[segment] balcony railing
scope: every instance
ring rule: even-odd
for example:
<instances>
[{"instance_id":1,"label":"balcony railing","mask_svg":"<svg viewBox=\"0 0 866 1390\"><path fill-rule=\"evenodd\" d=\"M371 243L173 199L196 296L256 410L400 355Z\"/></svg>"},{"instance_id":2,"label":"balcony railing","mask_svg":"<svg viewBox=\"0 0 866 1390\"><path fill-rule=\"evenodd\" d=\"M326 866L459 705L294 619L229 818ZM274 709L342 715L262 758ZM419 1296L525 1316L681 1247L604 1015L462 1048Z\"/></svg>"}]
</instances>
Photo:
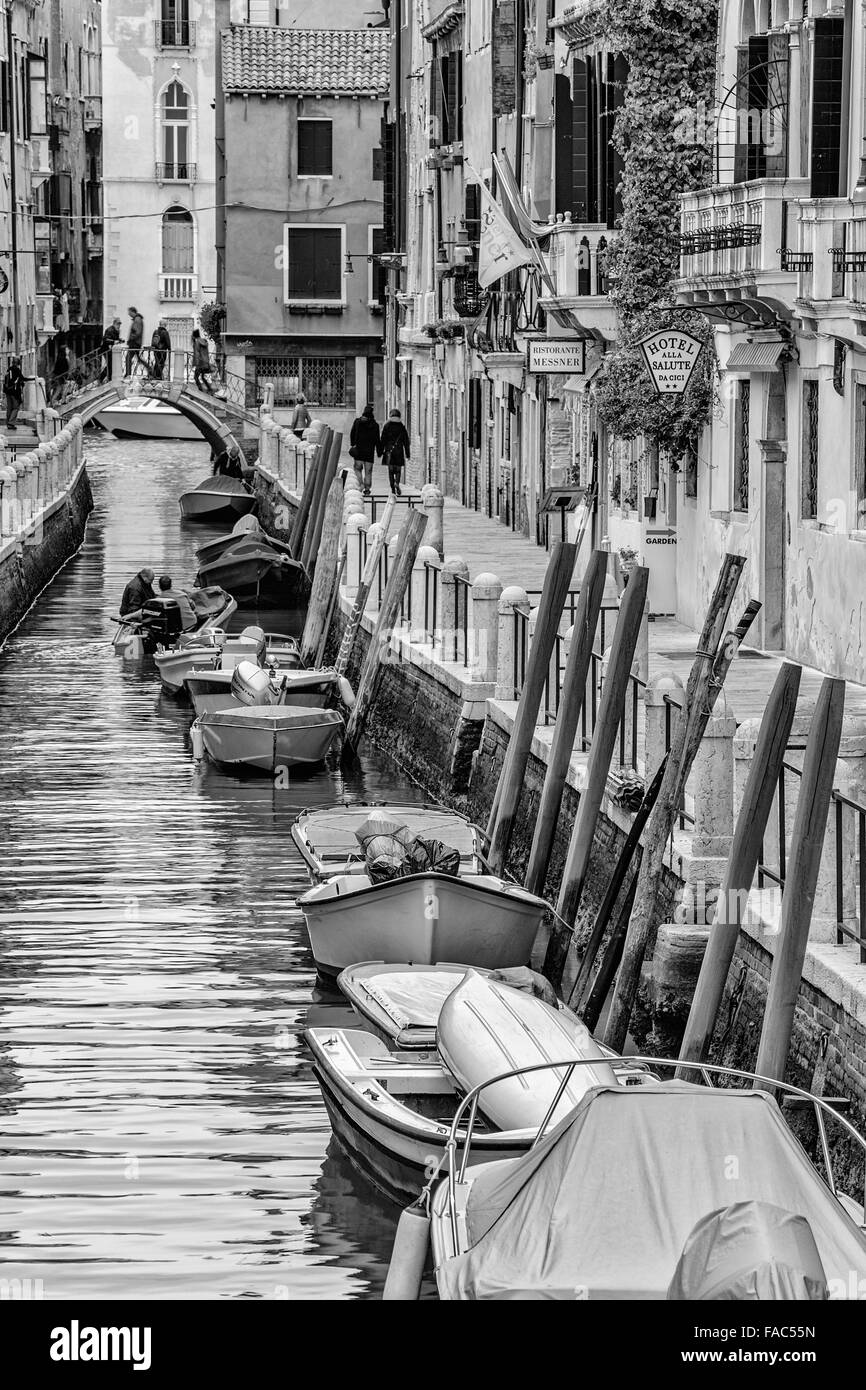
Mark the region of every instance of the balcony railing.
<instances>
[{"instance_id":1,"label":"balcony railing","mask_svg":"<svg viewBox=\"0 0 866 1390\"><path fill-rule=\"evenodd\" d=\"M550 237L545 257L558 297L568 298L580 296L606 296L609 289L607 261L613 234L604 224L583 224L565 221L550 224Z\"/></svg>"},{"instance_id":2,"label":"balcony railing","mask_svg":"<svg viewBox=\"0 0 866 1390\"><path fill-rule=\"evenodd\" d=\"M866 207L845 199L804 201L799 210L799 239L802 264L798 265L798 297L808 301L824 302L835 299L844 299L862 304L866 301Z\"/></svg>"},{"instance_id":3,"label":"balcony railing","mask_svg":"<svg viewBox=\"0 0 866 1390\"><path fill-rule=\"evenodd\" d=\"M163 302L189 302L194 300L198 289L197 275L188 273L159 273L159 299Z\"/></svg>"},{"instance_id":4,"label":"balcony railing","mask_svg":"<svg viewBox=\"0 0 866 1390\"><path fill-rule=\"evenodd\" d=\"M196 22L185 20L170 21L156 20L154 24L155 37L154 39L155 47L159 50L174 48L190 49L196 46Z\"/></svg>"},{"instance_id":5,"label":"balcony railing","mask_svg":"<svg viewBox=\"0 0 866 1390\"><path fill-rule=\"evenodd\" d=\"M89 258L97 258L103 256L103 233L101 229L98 232L88 227L85 234L86 250Z\"/></svg>"},{"instance_id":6,"label":"balcony railing","mask_svg":"<svg viewBox=\"0 0 866 1390\"><path fill-rule=\"evenodd\" d=\"M161 183L168 182L180 182L192 184L196 179L196 164L188 162L178 163L168 163L158 162L155 167L157 181Z\"/></svg>"},{"instance_id":7,"label":"balcony railing","mask_svg":"<svg viewBox=\"0 0 866 1390\"><path fill-rule=\"evenodd\" d=\"M83 123L85 131L99 128L102 124L102 98L98 95L84 97L83 110Z\"/></svg>"},{"instance_id":8,"label":"balcony railing","mask_svg":"<svg viewBox=\"0 0 866 1390\"><path fill-rule=\"evenodd\" d=\"M788 268L784 257L780 260L779 247L795 249L798 200L808 195L808 182L804 180L767 179L735 184L720 185L683 196L680 245L681 253L681 275L684 279L747 276L763 273L777 275Z\"/></svg>"}]
</instances>

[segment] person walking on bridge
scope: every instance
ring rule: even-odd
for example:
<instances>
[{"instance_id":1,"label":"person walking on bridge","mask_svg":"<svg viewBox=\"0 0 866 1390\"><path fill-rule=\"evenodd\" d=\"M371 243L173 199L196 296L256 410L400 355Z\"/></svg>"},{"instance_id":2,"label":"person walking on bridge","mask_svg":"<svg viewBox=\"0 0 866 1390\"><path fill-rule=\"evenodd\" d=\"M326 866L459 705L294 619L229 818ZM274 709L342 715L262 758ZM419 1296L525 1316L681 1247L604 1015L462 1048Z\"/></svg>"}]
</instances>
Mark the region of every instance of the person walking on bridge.
<instances>
[{"instance_id":1,"label":"person walking on bridge","mask_svg":"<svg viewBox=\"0 0 866 1390\"><path fill-rule=\"evenodd\" d=\"M153 379L160 380L164 378L167 360L171 350L171 339L164 319L160 319L158 326L154 331L151 342L151 352L152 360L150 368L150 372Z\"/></svg>"},{"instance_id":2,"label":"person walking on bridge","mask_svg":"<svg viewBox=\"0 0 866 1390\"><path fill-rule=\"evenodd\" d=\"M127 341L126 367L125 374L128 378L132 375L133 365L137 362L142 362L142 351L144 331L143 318L136 307L132 306L127 310L131 320Z\"/></svg>"},{"instance_id":3,"label":"person walking on bridge","mask_svg":"<svg viewBox=\"0 0 866 1390\"><path fill-rule=\"evenodd\" d=\"M117 316L105 330L100 347L100 351L105 358L105 365L100 375L100 382L112 380L112 350L121 340L121 320Z\"/></svg>"},{"instance_id":4,"label":"person walking on bridge","mask_svg":"<svg viewBox=\"0 0 866 1390\"><path fill-rule=\"evenodd\" d=\"M194 374L194 383L197 388L210 394L215 394L214 389L210 382L209 378L212 372L208 346L199 329L194 329L192 335L192 362Z\"/></svg>"}]
</instances>

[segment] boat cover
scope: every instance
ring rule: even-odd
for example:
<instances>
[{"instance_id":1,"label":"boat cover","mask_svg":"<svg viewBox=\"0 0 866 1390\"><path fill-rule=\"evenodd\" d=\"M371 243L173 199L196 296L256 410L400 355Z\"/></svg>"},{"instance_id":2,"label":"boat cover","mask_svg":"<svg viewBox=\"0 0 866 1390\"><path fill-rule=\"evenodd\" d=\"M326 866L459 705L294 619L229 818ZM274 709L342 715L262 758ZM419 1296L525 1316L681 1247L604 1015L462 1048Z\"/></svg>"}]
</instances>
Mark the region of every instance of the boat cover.
<instances>
[{"instance_id":1,"label":"boat cover","mask_svg":"<svg viewBox=\"0 0 866 1390\"><path fill-rule=\"evenodd\" d=\"M812 1230L806 1218L765 1202L739 1202L700 1220L688 1237L667 1294L670 1301L766 1300L821 1301L828 1297L826 1279Z\"/></svg>"},{"instance_id":2,"label":"boat cover","mask_svg":"<svg viewBox=\"0 0 866 1390\"><path fill-rule=\"evenodd\" d=\"M418 972L384 972L355 982L356 992L365 994L380 1006L397 1027L435 1027L444 1001L464 977L466 970L457 966L453 972L442 971Z\"/></svg>"},{"instance_id":3,"label":"boat cover","mask_svg":"<svg viewBox=\"0 0 866 1390\"><path fill-rule=\"evenodd\" d=\"M334 711L307 707L283 706L238 706L207 714L203 720L212 726L230 727L253 723L264 729L279 730L310 727L343 722L341 716Z\"/></svg>"},{"instance_id":4,"label":"boat cover","mask_svg":"<svg viewBox=\"0 0 866 1390\"><path fill-rule=\"evenodd\" d=\"M250 495L249 490L240 479L221 474L204 478L193 490L214 493L223 493L231 495Z\"/></svg>"},{"instance_id":5,"label":"boat cover","mask_svg":"<svg viewBox=\"0 0 866 1390\"><path fill-rule=\"evenodd\" d=\"M841 1278L841 1289L866 1276L866 1241L824 1182L788 1128L774 1099L763 1091L719 1090L671 1080L651 1087L601 1088L591 1091L566 1120L524 1158L476 1168L467 1201L468 1250L438 1268L440 1291L450 1298L665 1299L686 1240L701 1217L737 1202L767 1201L808 1219L828 1281Z\"/></svg>"},{"instance_id":6,"label":"boat cover","mask_svg":"<svg viewBox=\"0 0 866 1390\"><path fill-rule=\"evenodd\" d=\"M369 835L369 818L373 809L393 818L399 823L406 825L413 835L426 838L438 838L459 849L462 858L467 859L473 855L475 838L471 825L465 818L450 812L423 806L384 806L380 808L355 805L313 813L303 819L302 826L311 852L319 862L344 861L359 857L359 843L355 834Z\"/></svg>"}]
</instances>

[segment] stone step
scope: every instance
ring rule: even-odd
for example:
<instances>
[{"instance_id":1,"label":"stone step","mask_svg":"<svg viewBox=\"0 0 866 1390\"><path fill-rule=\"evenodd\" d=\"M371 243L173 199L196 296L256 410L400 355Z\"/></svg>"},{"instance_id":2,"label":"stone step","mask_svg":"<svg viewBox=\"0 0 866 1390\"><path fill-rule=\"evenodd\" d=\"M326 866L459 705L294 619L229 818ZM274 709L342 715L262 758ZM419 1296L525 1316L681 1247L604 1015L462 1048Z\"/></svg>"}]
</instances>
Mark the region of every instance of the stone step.
<instances>
[{"instance_id":1,"label":"stone step","mask_svg":"<svg viewBox=\"0 0 866 1390\"><path fill-rule=\"evenodd\" d=\"M27 427L20 427L16 430L10 431L0 425L0 440L7 451L16 452L28 452L38 447L40 441L35 431Z\"/></svg>"}]
</instances>

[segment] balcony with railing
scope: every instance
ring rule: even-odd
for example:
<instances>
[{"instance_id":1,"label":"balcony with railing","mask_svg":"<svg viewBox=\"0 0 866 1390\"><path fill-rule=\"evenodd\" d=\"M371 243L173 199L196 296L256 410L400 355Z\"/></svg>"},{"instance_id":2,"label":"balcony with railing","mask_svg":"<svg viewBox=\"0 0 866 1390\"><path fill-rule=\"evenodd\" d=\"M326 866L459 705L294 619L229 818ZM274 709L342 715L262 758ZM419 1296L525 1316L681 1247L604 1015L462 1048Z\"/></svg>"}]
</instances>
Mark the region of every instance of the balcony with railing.
<instances>
[{"instance_id":1,"label":"balcony with railing","mask_svg":"<svg viewBox=\"0 0 866 1390\"><path fill-rule=\"evenodd\" d=\"M796 286L790 259L795 244L798 201L809 193L807 179L767 179L718 186L685 195L681 201L681 276L679 287L681 296L691 292L739 290L743 297L765 295L792 305Z\"/></svg>"},{"instance_id":2,"label":"balcony with railing","mask_svg":"<svg viewBox=\"0 0 866 1390\"><path fill-rule=\"evenodd\" d=\"M192 273L178 272L160 272L159 277L158 293L160 302L191 302L195 299L198 289L198 276Z\"/></svg>"},{"instance_id":3,"label":"balcony with railing","mask_svg":"<svg viewBox=\"0 0 866 1390\"><path fill-rule=\"evenodd\" d=\"M195 184L197 167L195 163L185 162L175 162L169 163L157 162L155 168L155 176L158 183L177 182Z\"/></svg>"},{"instance_id":4,"label":"balcony with railing","mask_svg":"<svg viewBox=\"0 0 866 1390\"><path fill-rule=\"evenodd\" d=\"M543 286L541 302L545 311L572 310L583 326L601 333L612 340L616 333L616 315L609 297L610 284L608 260L614 234L605 224L572 222L569 215L548 223L549 237L542 253L556 291Z\"/></svg>"},{"instance_id":5,"label":"balcony with railing","mask_svg":"<svg viewBox=\"0 0 866 1390\"><path fill-rule=\"evenodd\" d=\"M82 120L85 131L93 131L102 127L102 97L98 95L90 95L83 98Z\"/></svg>"},{"instance_id":6,"label":"balcony with railing","mask_svg":"<svg viewBox=\"0 0 866 1390\"><path fill-rule=\"evenodd\" d=\"M797 248L788 261L797 273L797 296L801 304L809 304L816 314L820 314L819 305L835 317L845 313L845 305L866 306L866 203L847 199L819 199L805 201L800 205ZM862 311L852 316L864 318Z\"/></svg>"},{"instance_id":7,"label":"balcony with railing","mask_svg":"<svg viewBox=\"0 0 866 1390\"><path fill-rule=\"evenodd\" d=\"M196 46L196 22L187 20L180 19L176 20L154 20L154 43L157 50L161 51L167 49L190 49Z\"/></svg>"}]
</instances>

